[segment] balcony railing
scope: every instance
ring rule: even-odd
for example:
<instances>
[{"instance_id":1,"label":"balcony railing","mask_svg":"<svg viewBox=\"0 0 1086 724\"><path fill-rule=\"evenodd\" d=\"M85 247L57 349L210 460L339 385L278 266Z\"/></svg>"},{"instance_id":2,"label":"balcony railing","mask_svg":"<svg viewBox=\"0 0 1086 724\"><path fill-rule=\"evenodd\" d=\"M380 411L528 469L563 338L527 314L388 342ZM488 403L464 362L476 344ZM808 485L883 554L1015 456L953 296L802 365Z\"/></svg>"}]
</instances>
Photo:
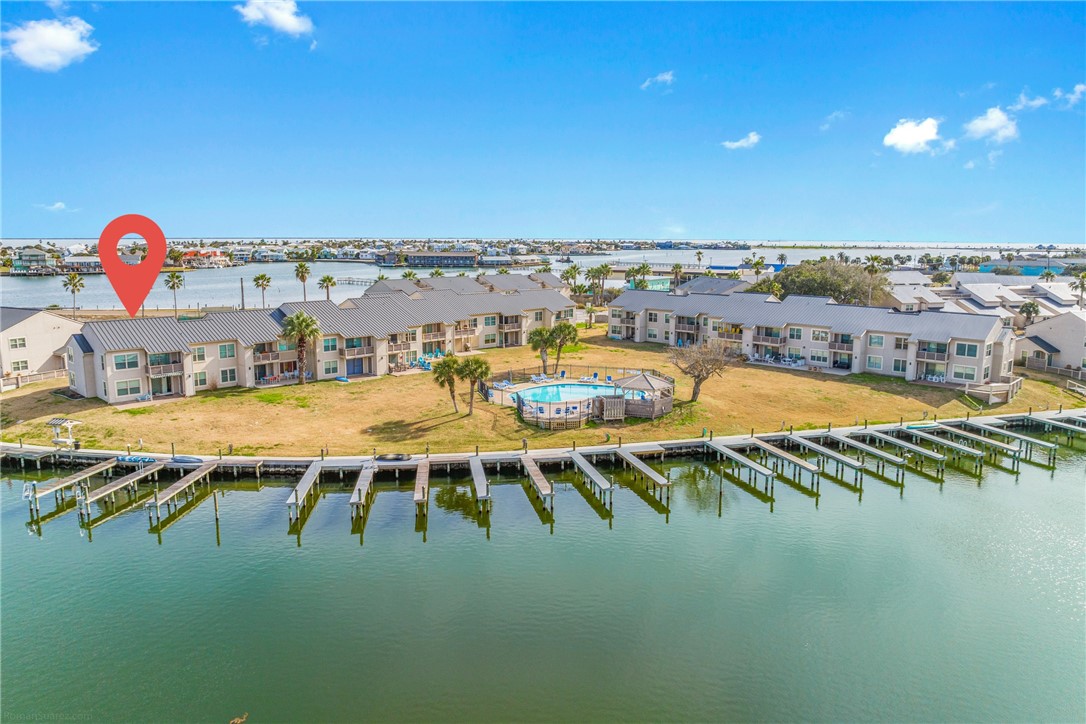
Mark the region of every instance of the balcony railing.
<instances>
[{"instance_id":1,"label":"balcony railing","mask_svg":"<svg viewBox=\"0 0 1086 724\"><path fill-rule=\"evenodd\" d=\"M780 346L784 343L784 339L780 337L775 337L764 335L753 335L753 343L758 344L773 346Z\"/></svg>"},{"instance_id":2,"label":"balcony railing","mask_svg":"<svg viewBox=\"0 0 1086 724\"><path fill-rule=\"evenodd\" d=\"M503 323L499 325L499 331L519 331L522 329L522 325L519 321L515 323Z\"/></svg>"},{"instance_id":3,"label":"balcony railing","mask_svg":"<svg viewBox=\"0 0 1086 724\"><path fill-rule=\"evenodd\" d=\"M699 325L693 324L679 323L675 323L675 330L678 332L699 333L701 329Z\"/></svg>"},{"instance_id":4,"label":"balcony railing","mask_svg":"<svg viewBox=\"0 0 1086 724\"><path fill-rule=\"evenodd\" d=\"M458 328L454 330L454 336L458 338L463 337L475 336L477 330L474 328Z\"/></svg>"},{"instance_id":5,"label":"balcony railing","mask_svg":"<svg viewBox=\"0 0 1086 724\"><path fill-rule=\"evenodd\" d=\"M733 332L719 331L718 334L719 337L726 340L737 341L742 341L743 336L741 332Z\"/></svg>"},{"instance_id":6,"label":"balcony railing","mask_svg":"<svg viewBox=\"0 0 1086 724\"><path fill-rule=\"evenodd\" d=\"M443 330L442 332L431 332L422 334L422 341L426 342L437 341L444 341L446 338L446 334Z\"/></svg>"},{"instance_id":7,"label":"balcony railing","mask_svg":"<svg viewBox=\"0 0 1086 724\"><path fill-rule=\"evenodd\" d=\"M924 350L918 350L916 356L918 360L943 362L947 361L949 355L945 352L941 352Z\"/></svg>"},{"instance_id":8,"label":"balcony railing","mask_svg":"<svg viewBox=\"0 0 1086 724\"><path fill-rule=\"evenodd\" d=\"M853 352L853 346L852 342L845 342L833 341L829 343L829 349L833 351L846 352Z\"/></svg>"},{"instance_id":9,"label":"balcony railing","mask_svg":"<svg viewBox=\"0 0 1086 724\"><path fill-rule=\"evenodd\" d=\"M147 365L147 373L151 376L157 376L177 374L183 373L184 367L182 363L170 363L172 364L156 365Z\"/></svg>"},{"instance_id":10,"label":"balcony railing","mask_svg":"<svg viewBox=\"0 0 1086 724\"><path fill-rule=\"evenodd\" d=\"M264 363L278 361L280 360L281 352L266 352L264 353L258 353L254 355L254 363Z\"/></svg>"},{"instance_id":11,"label":"balcony railing","mask_svg":"<svg viewBox=\"0 0 1086 724\"><path fill-rule=\"evenodd\" d=\"M411 347L411 342L403 342L401 343L389 343L388 348L388 352L396 352L409 350Z\"/></svg>"},{"instance_id":12,"label":"balcony railing","mask_svg":"<svg viewBox=\"0 0 1086 724\"><path fill-rule=\"evenodd\" d=\"M346 348L340 348L340 357L353 358L375 354L375 347L371 345L369 346L365 346Z\"/></svg>"}]
</instances>

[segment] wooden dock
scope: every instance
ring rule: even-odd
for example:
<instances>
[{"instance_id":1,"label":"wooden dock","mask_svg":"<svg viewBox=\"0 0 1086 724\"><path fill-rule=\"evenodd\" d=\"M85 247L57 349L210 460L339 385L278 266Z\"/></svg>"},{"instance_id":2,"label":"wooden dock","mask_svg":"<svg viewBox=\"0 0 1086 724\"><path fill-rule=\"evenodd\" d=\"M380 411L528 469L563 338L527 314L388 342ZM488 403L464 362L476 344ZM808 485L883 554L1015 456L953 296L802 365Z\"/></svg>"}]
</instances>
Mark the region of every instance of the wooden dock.
<instances>
[{"instance_id":1,"label":"wooden dock","mask_svg":"<svg viewBox=\"0 0 1086 724\"><path fill-rule=\"evenodd\" d=\"M146 504L150 518L152 506L154 508L156 521L161 522L161 506L166 505L168 516L170 514L171 504L175 512L178 507L174 499L179 495L185 493L192 487L210 476L211 473L217 469L219 463L216 461L204 463L192 472L184 476L163 491L156 491L152 500Z\"/></svg>"},{"instance_id":2,"label":"wooden dock","mask_svg":"<svg viewBox=\"0 0 1086 724\"><path fill-rule=\"evenodd\" d=\"M360 471L349 501L351 508L351 514L353 520L356 516L364 518L367 506L369 505L372 497L372 485L375 468L371 465L364 465Z\"/></svg>"},{"instance_id":3,"label":"wooden dock","mask_svg":"<svg viewBox=\"0 0 1086 724\"><path fill-rule=\"evenodd\" d=\"M490 486L485 472L482 460L479 456L474 456L469 458L469 466L472 477L474 494L477 507L480 512L489 511L491 508Z\"/></svg>"},{"instance_id":4,"label":"wooden dock","mask_svg":"<svg viewBox=\"0 0 1086 724\"><path fill-rule=\"evenodd\" d=\"M946 456L941 453L933 451L875 430L857 430L849 433L850 436L864 436L884 444L892 445L901 450L916 455L919 462L918 466L922 471L924 458L937 462L938 467L941 471L946 460Z\"/></svg>"},{"instance_id":5,"label":"wooden dock","mask_svg":"<svg viewBox=\"0 0 1086 724\"><path fill-rule=\"evenodd\" d=\"M289 497L286 503L288 507L288 519L291 524L299 520L305 508L310 507L311 494L318 482L323 465L323 461L313 461L308 467Z\"/></svg>"},{"instance_id":6,"label":"wooden dock","mask_svg":"<svg viewBox=\"0 0 1086 724\"><path fill-rule=\"evenodd\" d=\"M1048 452L1047 465L1054 465L1056 452L1058 448L1057 444L1000 427L970 420L965 420L962 424L977 430L986 435L998 435L1018 441L1023 448L1028 460L1032 460L1033 448L1039 448Z\"/></svg>"},{"instance_id":7,"label":"wooden dock","mask_svg":"<svg viewBox=\"0 0 1086 724\"><path fill-rule=\"evenodd\" d=\"M415 484L413 496L416 517L428 515L430 463L428 459L423 459L417 462L416 469Z\"/></svg>"},{"instance_id":8,"label":"wooden dock","mask_svg":"<svg viewBox=\"0 0 1086 724\"><path fill-rule=\"evenodd\" d=\"M984 452L960 443L925 432L921 430L900 426L892 428L892 432L903 432L912 436L917 440L923 440L941 448L945 455L948 451L953 459L960 460L962 455L973 458L974 464L974 474L980 474L985 456Z\"/></svg>"},{"instance_id":9,"label":"wooden dock","mask_svg":"<svg viewBox=\"0 0 1086 724\"><path fill-rule=\"evenodd\" d=\"M29 501L32 515L40 515L40 499L49 494L59 494L57 501L58 505L63 502L64 492L67 488L72 487L95 475L112 470L117 464L116 458L111 458L91 466L71 475L40 485L35 482L30 484Z\"/></svg>"},{"instance_id":10,"label":"wooden dock","mask_svg":"<svg viewBox=\"0 0 1086 724\"><path fill-rule=\"evenodd\" d=\"M520 461L525 474L527 476L531 486L534 490L546 509L553 513L554 499L553 487L549 481L547 480L534 459L530 455L524 454L520 456Z\"/></svg>"},{"instance_id":11,"label":"wooden dock","mask_svg":"<svg viewBox=\"0 0 1086 724\"><path fill-rule=\"evenodd\" d=\"M1034 424L1041 425L1045 431L1056 430L1060 431L1066 434L1068 442L1078 433L1085 432L1084 428L1076 424L1067 423L1057 419L1036 417L1033 413L1021 417Z\"/></svg>"},{"instance_id":12,"label":"wooden dock","mask_svg":"<svg viewBox=\"0 0 1086 724\"><path fill-rule=\"evenodd\" d=\"M748 479L753 480L753 475L761 475L768 479L773 479L777 473L731 448L718 442L709 440L704 443L706 447L717 453L718 459L722 457L731 462L730 469L737 466L748 471Z\"/></svg>"},{"instance_id":13,"label":"wooden dock","mask_svg":"<svg viewBox=\"0 0 1086 724\"><path fill-rule=\"evenodd\" d=\"M635 479L639 476L643 485L646 480L652 483L649 492L659 496L661 502L667 507L670 503L670 495L671 481L652 468L635 454L635 450L643 453L663 455L664 451L662 447L656 445L648 448L631 446L632 449L620 447L616 451L617 455L623 460L624 464L633 468Z\"/></svg>"},{"instance_id":14,"label":"wooden dock","mask_svg":"<svg viewBox=\"0 0 1086 724\"><path fill-rule=\"evenodd\" d=\"M53 458L56 454L56 450L42 450L34 448L25 448L15 445L2 445L0 448L0 458L10 457L19 460L20 468L25 469L27 461L31 461L35 463L36 469L40 470L42 466L42 460L48 458Z\"/></svg>"},{"instance_id":15,"label":"wooden dock","mask_svg":"<svg viewBox=\"0 0 1086 724\"><path fill-rule=\"evenodd\" d=\"M115 504L117 491L130 487L134 489L139 481L156 474L166 466L165 462L155 462L148 465L134 472L93 490L82 486L82 491L76 494L81 500L83 509L80 513L90 520L90 504L109 497L111 503Z\"/></svg>"},{"instance_id":16,"label":"wooden dock","mask_svg":"<svg viewBox=\"0 0 1086 724\"><path fill-rule=\"evenodd\" d=\"M1013 445L995 440L951 426L940 423L938 430L964 439L977 444L987 447L1016 459L1020 456L1022 449L1020 445Z\"/></svg>"},{"instance_id":17,"label":"wooden dock","mask_svg":"<svg viewBox=\"0 0 1086 724\"><path fill-rule=\"evenodd\" d=\"M583 480L588 483L599 500L605 501L609 504L613 503L613 484L599 472L580 452L570 451L568 455L576 467L581 471Z\"/></svg>"},{"instance_id":18,"label":"wooden dock","mask_svg":"<svg viewBox=\"0 0 1086 724\"><path fill-rule=\"evenodd\" d=\"M861 463L865 463L868 456L875 459L875 473L885 475L885 467L888 463L896 468L894 478L897 483L902 481L906 464L906 460L900 456L894 455L878 448L853 439L845 435L830 431L826 436L841 445L857 450L860 456Z\"/></svg>"},{"instance_id":19,"label":"wooden dock","mask_svg":"<svg viewBox=\"0 0 1086 724\"><path fill-rule=\"evenodd\" d=\"M801 446L820 456L820 460L833 462L836 468L835 473L835 478L842 479L842 469L847 468L853 471L853 482L862 485L865 469L863 463L839 452L827 448L807 438L792 433L786 439L793 443ZM821 469L825 474L825 462Z\"/></svg>"}]
</instances>

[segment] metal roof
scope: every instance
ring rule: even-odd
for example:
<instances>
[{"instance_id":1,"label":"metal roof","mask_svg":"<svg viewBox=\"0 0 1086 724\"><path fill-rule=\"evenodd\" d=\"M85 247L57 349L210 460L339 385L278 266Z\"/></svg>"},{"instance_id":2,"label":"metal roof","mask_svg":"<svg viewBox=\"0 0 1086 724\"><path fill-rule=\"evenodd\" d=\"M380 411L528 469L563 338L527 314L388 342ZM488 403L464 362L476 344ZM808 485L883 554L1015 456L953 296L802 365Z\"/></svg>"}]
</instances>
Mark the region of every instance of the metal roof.
<instances>
[{"instance_id":1,"label":"metal roof","mask_svg":"<svg viewBox=\"0 0 1086 724\"><path fill-rule=\"evenodd\" d=\"M72 335L72 338L80 349L85 354L89 354L93 352L93 349L90 344L82 333Z\"/></svg>"},{"instance_id":2,"label":"metal roof","mask_svg":"<svg viewBox=\"0 0 1086 724\"><path fill-rule=\"evenodd\" d=\"M171 317L139 317L135 318L87 322L83 328L83 334L95 349L103 351L145 350L150 353L187 352L189 348L189 341L181 330L179 321Z\"/></svg>"},{"instance_id":3,"label":"metal roof","mask_svg":"<svg viewBox=\"0 0 1086 724\"><path fill-rule=\"evenodd\" d=\"M699 276L681 284L679 288L694 294L729 294L749 288L751 283L738 279L733 279L722 277Z\"/></svg>"},{"instance_id":4,"label":"metal roof","mask_svg":"<svg viewBox=\"0 0 1086 724\"><path fill-rule=\"evenodd\" d=\"M1030 335L1025 338L1044 351L1049 353L1056 354L1060 353L1060 349L1038 336L1034 335Z\"/></svg>"},{"instance_id":5,"label":"metal roof","mask_svg":"<svg viewBox=\"0 0 1086 724\"><path fill-rule=\"evenodd\" d=\"M491 274L489 275L480 275L477 281L491 286L495 289L504 291L541 289L541 284L521 274Z\"/></svg>"},{"instance_id":6,"label":"metal roof","mask_svg":"<svg viewBox=\"0 0 1086 724\"><path fill-rule=\"evenodd\" d=\"M0 331L3 331L43 311L42 309L32 308L10 307L4 306L0 308Z\"/></svg>"},{"instance_id":7,"label":"metal roof","mask_svg":"<svg viewBox=\"0 0 1086 724\"><path fill-rule=\"evenodd\" d=\"M490 291L487 287L481 284L471 277L449 276L442 277L432 277L421 280L424 286L434 290L448 290L453 291L459 294L469 294L486 293Z\"/></svg>"},{"instance_id":8,"label":"metal roof","mask_svg":"<svg viewBox=\"0 0 1086 724\"><path fill-rule=\"evenodd\" d=\"M831 298L792 295L781 301L764 294L741 292L729 295L712 295L700 294L680 295L644 290L630 290L621 295L609 305L633 312L640 312L648 310L670 312L676 315L694 317L702 315L750 328L759 326L778 327L797 325L830 329L835 332L857 335L868 332L885 333L932 341L944 341L952 338L985 339L996 336L1001 328L1001 322L989 316L933 311L902 313L886 308L836 304Z\"/></svg>"}]
</instances>

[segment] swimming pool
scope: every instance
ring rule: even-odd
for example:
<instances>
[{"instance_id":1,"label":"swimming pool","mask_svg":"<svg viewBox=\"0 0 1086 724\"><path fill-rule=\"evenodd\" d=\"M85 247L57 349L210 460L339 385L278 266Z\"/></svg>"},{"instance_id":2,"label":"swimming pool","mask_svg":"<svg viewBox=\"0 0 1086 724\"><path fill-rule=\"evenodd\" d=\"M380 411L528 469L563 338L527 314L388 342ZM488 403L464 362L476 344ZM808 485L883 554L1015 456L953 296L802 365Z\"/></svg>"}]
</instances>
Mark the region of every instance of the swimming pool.
<instances>
[{"instance_id":1,"label":"swimming pool","mask_svg":"<svg viewBox=\"0 0 1086 724\"><path fill-rule=\"evenodd\" d=\"M516 392L518 398L531 402L561 402L574 401L606 395L613 395L622 391L611 385L603 384L593 384L563 383L529 388Z\"/></svg>"}]
</instances>

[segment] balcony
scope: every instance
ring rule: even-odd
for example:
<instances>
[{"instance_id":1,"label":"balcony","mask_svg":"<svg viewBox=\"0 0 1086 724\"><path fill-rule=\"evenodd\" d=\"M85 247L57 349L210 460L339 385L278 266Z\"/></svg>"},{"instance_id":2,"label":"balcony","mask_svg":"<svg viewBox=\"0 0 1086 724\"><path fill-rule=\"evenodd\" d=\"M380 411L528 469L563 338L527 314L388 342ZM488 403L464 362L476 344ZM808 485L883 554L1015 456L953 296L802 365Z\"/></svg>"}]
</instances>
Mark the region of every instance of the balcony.
<instances>
[{"instance_id":1,"label":"balcony","mask_svg":"<svg viewBox=\"0 0 1086 724\"><path fill-rule=\"evenodd\" d=\"M758 344L772 346L782 346L785 340L781 337L776 337L764 335L753 335L753 343Z\"/></svg>"},{"instance_id":2,"label":"balcony","mask_svg":"<svg viewBox=\"0 0 1086 724\"><path fill-rule=\"evenodd\" d=\"M948 358L948 354L945 352L930 351L921 349L917 351L916 360L928 361L945 362Z\"/></svg>"},{"instance_id":3,"label":"balcony","mask_svg":"<svg viewBox=\"0 0 1086 724\"><path fill-rule=\"evenodd\" d=\"M844 352L853 352L853 342L847 342L833 341L829 343L829 349L833 351Z\"/></svg>"},{"instance_id":4,"label":"balcony","mask_svg":"<svg viewBox=\"0 0 1086 724\"><path fill-rule=\"evenodd\" d=\"M522 323L518 322L513 323L503 323L499 325L499 330L504 332L507 331L522 331Z\"/></svg>"},{"instance_id":5,"label":"balcony","mask_svg":"<svg viewBox=\"0 0 1086 724\"><path fill-rule=\"evenodd\" d=\"M346 348L340 348L340 356L346 358L355 358L375 354L375 347L371 345L369 346L365 346Z\"/></svg>"},{"instance_id":6,"label":"balcony","mask_svg":"<svg viewBox=\"0 0 1086 724\"><path fill-rule=\"evenodd\" d=\"M477 329L468 327L470 328L456 328L454 331L454 336L457 338L475 336Z\"/></svg>"},{"instance_id":7,"label":"balcony","mask_svg":"<svg viewBox=\"0 0 1086 724\"><path fill-rule=\"evenodd\" d=\"M408 342L402 342L398 343L388 343L388 352L394 352L406 351L411 349L412 343Z\"/></svg>"},{"instance_id":8,"label":"balcony","mask_svg":"<svg viewBox=\"0 0 1086 724\"><path fill-rule=\"evenodd\" d=\"M679 332L696 333L694 334L700 333L701 329L699 325L695 324L675 323L675 331Z\"/></svg>"},{"instance_id":9,"label":"balcony","mask_svg":"<svg viewBox=\"0 0 1086 724\"><path fill-rule=\"evenodd\" d=\"M185 368L181 362L161 365L146 365L147 374L152 377L157 377L182 374Z\"/></svg>"},{"instance_id":10,"label":"balcony","mask_svg":"<svg viewBox=\"0 0 1086 724\"><path fill-rule=\"evenodd\" d=\"M422 334L422 342L445 341L446 337L446 332L442 331L440 332L431 332Z\"/></svg>"},{"instance_id":11,"label":"balcony","mask_svg":"<svg viewBox=\"0 0 1086 724\"><path fill-rule=\"evenodd\" d=\"M741 342L743 338L742 332L733 332L719 331L718 334L719 338L727 340Z\"/></svg>"},{"instance_id":12,"label":"balcony","mask_svg":"<svg viewBox=\"0 0 1086 724\"><path fill-rule=\"evenodd\" d=\"M267 352L265 353L258 353L254 355L254 363L263 363L279 361L281 358L281 352Z\"/></svg>"}]
</instances>

